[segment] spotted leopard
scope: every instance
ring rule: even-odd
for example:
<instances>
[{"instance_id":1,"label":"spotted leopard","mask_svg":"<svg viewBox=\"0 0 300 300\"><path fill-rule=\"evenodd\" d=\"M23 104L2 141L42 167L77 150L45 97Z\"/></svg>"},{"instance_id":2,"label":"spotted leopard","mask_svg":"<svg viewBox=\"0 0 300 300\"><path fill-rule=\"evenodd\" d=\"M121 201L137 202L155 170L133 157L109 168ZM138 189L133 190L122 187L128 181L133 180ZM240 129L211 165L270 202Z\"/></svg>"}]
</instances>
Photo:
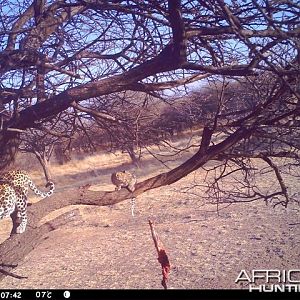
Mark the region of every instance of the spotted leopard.
<instances>
[{"instance_id":1,"label":"spotted leopard","mask_svg":"<svg viewBox=\"0 0 300 300\"><path fill-rule=\"evenodd\" d=\"M135 185L137 181L137 179L135 175L125 170L123 171L112 173L111 178L112 183L116 186L115 189L117 191L121 189L122 187L127 188L130 192L134 192L135 188Z\"/></svg>"},{"instance_id":2,"label":"spotted leopard","mask_svg":"<svg viewBox=\"0 0 300 300\"><path fill-rule=\"evenodd\" d=\"M18 218L20 218L21 221L19 225L16 229L16 233L22 233L25 231L27 223L27 196L29 188L37 195L43 197L41 198L49 197L53 194L55 187L53 182L49 181L46 185L50 188L48 192L41 192L35 185L26 171L20 170L14 170L0 175L0 219L10 216L16 209Z\"/></svg>"}]
</instances>

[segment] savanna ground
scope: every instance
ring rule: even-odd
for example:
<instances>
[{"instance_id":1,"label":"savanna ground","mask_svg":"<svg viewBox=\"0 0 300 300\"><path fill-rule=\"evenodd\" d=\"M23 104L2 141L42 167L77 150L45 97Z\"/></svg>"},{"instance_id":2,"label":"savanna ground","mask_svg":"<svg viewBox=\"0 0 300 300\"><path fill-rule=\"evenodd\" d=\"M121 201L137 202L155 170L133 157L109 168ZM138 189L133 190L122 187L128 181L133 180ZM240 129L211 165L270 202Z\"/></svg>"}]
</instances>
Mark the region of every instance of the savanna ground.
<instances>
[{"instance_id":1,"label":"savanna ground","mask_svg":"<svg viewBox=\"0 0 300 300\"><path fill-rule=\"evenodd\" d=\"M192 289L247 288L247 284L239 285L234 282L242 268L248 271L254 269L272 269L287 270L300 268L300 207L294 204L286 208L267 206L263 201L244 204L221 205L217 207L204 201L205 189L197 189L197 194L182 193L182 188L194 183L202 181L206 173L200 169L172 185L149 191L140 196L136 200L135 216L131 217L130 200L108 207L83 206L68 207L49 215L45 222L64 212L79 209L79 215L57 230L51 232L14 270L15 274L28 277L24 279L6 277L0 284L0 288L24 288L45 289L86 288L146 289L161 288L161 272L148 223L149 218L153 221L157 232L167 251L172 266L168 284L168 288ZM140 181L168 169L149 155L145 155L140 169L134 170L124 154L99 154L71 161L63 166L53 165L51 169L57 187L56 192L63 196L70 187L81 186L90 182L92 190L114 190L113 186L110 182L110 174L116 170L126 169L133 170ZM0 243L9 236L11 225L10 219L0 221ZM167 164L173 168L192 154L183 151L177 158ZM44 186L44 180L41 176L41 171L32 169L31 175L39 187ZM260 182L266 188L272 186L275 181L268 173ZM288 181L296 190L300 188L299 180ZM30 202L39 201L31 194ZM163 150L155 149L162 154Z\"/></svg>"}]
</instances>

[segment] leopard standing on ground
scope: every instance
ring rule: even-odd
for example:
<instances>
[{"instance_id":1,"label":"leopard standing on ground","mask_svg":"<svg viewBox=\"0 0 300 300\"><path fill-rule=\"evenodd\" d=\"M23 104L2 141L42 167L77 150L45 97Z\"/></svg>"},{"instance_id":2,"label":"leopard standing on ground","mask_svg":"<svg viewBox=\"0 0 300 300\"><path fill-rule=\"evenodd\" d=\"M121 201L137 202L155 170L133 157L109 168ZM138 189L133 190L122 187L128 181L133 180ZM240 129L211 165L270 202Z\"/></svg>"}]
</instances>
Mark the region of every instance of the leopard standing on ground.
<instances>
[{"instance_id":1,"label":"leopard standing on ground","mask_svg":"<svg viewBox=\"0 0 300 300\"><path fill-rule=\"evenodd\" d=\"M29 188L37 195L43 197L41 198L49 197L53 194L55 187L53 182L49 181L46 186L50 188L48 192L41 192L35 185L26 171L20 170L14 170L0 175L0 219L10 216L16 209L18 218L22 221L16 229L16 233L22 233L25 231L27 223L27 196Z\"/></svg>"},{"instance_id":2,"label":"leopard standing on ground","mask_svg":"<svg viewBox=\"0 0 300 300\"><path fill-rule=\"evenodd\" d=\"M137 181L137 179L135 175L125 170L123 171L112 173L111 178L112 183L116 186L115 190L118 191L123 187L128 189L130 192L134 192L135 190L135 185Z\"/></svg>"}]
</instances>

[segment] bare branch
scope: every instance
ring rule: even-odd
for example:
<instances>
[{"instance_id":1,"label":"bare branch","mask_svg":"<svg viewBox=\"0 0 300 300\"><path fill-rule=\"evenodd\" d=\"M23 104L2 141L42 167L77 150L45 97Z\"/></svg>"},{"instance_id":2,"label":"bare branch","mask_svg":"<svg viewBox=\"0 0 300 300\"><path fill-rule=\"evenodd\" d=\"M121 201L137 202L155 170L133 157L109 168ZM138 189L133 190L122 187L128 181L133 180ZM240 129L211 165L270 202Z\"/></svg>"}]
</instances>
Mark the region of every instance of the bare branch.
<instances>
[{"instance_id":1,"label":"bare branch","mask_svg":"<svg viewBox=\"0 0 300 300\"><path fill-rule=\"evenodd\" d=\"M263 160L268 163L269 166L273 169L279 184L280 184L282 194L283 194L286 200L284 204L285 207L287 207L289 201L289 197L287 188L282 177L279 169L276 165L269 157L265 156L264 158L263 156Z\"/></svg>"}]
</instances>

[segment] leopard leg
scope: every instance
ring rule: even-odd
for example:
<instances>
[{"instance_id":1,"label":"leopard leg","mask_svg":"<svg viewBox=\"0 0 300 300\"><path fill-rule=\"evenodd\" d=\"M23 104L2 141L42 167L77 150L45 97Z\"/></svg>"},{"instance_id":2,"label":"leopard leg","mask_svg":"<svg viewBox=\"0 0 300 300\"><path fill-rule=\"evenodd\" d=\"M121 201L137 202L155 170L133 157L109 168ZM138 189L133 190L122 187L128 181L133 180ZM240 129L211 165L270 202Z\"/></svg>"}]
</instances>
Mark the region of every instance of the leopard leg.
<instances>
[{"instance_id":1,"label":"leopard leg","mask_svg":"<svg viewBox=\"0 0 300 300\"><path fill-rule=\"evenodd\" d=\"M9 186L4 186L6 187L2 187L2 193L4 189L4 193L0 198L0 219L2 219L6 217L8 217L13 213L15 209L16 197L17 197L15 191ZM5 192L6 190L6 194Z\"/></svg>"},{"instance_id":2,"label":"leopard leg","mask_svg":"<svg viewBox=\"0 0 300 300\"><path fill-rule=\"evenodd\" d=\"M130 183L127 187L127 188L130 192L134 192L135 190L135 183Z\"/></svg>"},{"instance_id":3,"label":"leopard leg","mask_svg":"<svg viewBox=\"0 0 300 300\"><path fill-rule=\"evenodd\" d=\"M15 209L15 204L13 203L6 203L4 207L0 206L0 219L2 219L11 215Z\"/></svg>"},{"instance_id":4,"label":"leopard leg","mask_svg":"<svg viewBox=\"0 0 300 300\"><path fill-rule=\"evenodd\" d=\"M19 217L21 221L19 225L16 229L16 233L20 234L24 232L26 228L27 222L27 199L26 195L23 194L22 197L19 198L16 204L17 213L18 219Z\"/></svg>"}]
</instances>

